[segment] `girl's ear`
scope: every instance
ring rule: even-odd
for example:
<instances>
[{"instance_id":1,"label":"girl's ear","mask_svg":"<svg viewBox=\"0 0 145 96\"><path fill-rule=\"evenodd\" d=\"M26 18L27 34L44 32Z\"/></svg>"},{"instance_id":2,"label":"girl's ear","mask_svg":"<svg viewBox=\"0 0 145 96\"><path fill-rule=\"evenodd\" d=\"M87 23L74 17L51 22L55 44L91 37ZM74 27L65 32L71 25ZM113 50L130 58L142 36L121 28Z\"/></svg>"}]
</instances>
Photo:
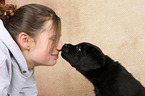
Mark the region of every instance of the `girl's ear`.
<instances>
[{"instance_id":1,"label":"girl's ear","mask_svg":"<svg viewBox=\"0 0 145 96\"><path fill-rule=\"evenodd\" d=\"M27 34L25 32L21 32L18 37L18 42L23 49L25 49L29 50L30 48L30 41L31 37Z\"/></svg>"}]
</instances>

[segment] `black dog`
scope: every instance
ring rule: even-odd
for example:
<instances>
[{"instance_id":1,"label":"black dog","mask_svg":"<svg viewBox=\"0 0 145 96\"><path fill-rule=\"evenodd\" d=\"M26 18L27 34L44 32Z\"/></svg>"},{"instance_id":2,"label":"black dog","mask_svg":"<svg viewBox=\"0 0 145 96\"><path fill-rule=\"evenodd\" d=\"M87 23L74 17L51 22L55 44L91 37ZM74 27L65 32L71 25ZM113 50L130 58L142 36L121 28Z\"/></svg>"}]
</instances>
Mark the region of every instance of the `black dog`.
<instances>
[{"instance_id":1,"label":"black dog","mask_svg":"<svg viewBox=\"0 0 145 96\"><path fill-rule=\"evenodd\" d=\"M65 44L62 49L62 57L66 60L74 67L88 79L94 85L95 89L94 89L96 96L145 96L145 88L128 72L122 65L117 62L113 61L111 58L106 55L104 55L102 51L96 46L89 43L85 43L85 42L77 45Z\"/></svg>"}]
</instances>

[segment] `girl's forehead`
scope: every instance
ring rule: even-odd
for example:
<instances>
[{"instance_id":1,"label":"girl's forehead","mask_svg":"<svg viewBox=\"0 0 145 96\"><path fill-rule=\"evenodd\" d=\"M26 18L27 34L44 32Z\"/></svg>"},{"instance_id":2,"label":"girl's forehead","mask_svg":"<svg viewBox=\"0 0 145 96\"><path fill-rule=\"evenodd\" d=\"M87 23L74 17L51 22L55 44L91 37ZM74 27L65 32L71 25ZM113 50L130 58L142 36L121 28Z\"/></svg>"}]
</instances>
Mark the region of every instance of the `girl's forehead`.
<instances>
[{"instance_id":1,"label":"girl's forehead","mask_svg":"<svg viewBox=\"0 0 145 96\"><path fill-rule=\"evenodd\" d=\"M42 30L51 30L53 25L53 21L51 20L47 21L42 25L42 27L43 25Z\"/></svg>"},{"instance_id":2,"label":"girl's forehead","mask_svg":"<svg viewBox=\"0 0 145 96\"><path fill-rule=\"evenodd\" d=\"M52 20L48 20L50 21L46 21L42 26L40 34L44 32L46 32L51 35L56 35L56 31L55 33L53 27L52 29L53 24Z\"/></svg>"},{"instance_id":3,"label":"girl's forehead","mask_svg":"<svg viewBox=\"0 0 145 96\"><path fill-rule=\"evenodd\" d=\"M59 38L61 35L61 31L59 31L60 27L59 29L60 25L59 27L55 22L54 24L53 20L48 20L43 24L42 31L43 32L47 32L49 36L49 37L54 38Z\"/></svg>"}]
</instances>

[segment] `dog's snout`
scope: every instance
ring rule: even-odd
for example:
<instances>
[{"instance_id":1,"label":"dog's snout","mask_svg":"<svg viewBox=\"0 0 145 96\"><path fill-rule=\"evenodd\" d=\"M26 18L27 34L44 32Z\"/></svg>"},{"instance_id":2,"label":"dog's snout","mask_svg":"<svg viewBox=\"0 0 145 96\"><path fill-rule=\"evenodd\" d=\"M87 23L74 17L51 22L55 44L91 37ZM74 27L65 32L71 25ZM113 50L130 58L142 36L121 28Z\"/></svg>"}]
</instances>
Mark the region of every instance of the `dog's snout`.
<instances>
[{"instance_id":1,"label":"dog's snout","mask_svg":"<svg viewBox=\"0 0 145 96\"><path fill-rule=\"evenodd\" d=\"M62 52L68 53L71 47L71 44L64 44L63 49L62 47Z\"/></svg>"}]
</instances>

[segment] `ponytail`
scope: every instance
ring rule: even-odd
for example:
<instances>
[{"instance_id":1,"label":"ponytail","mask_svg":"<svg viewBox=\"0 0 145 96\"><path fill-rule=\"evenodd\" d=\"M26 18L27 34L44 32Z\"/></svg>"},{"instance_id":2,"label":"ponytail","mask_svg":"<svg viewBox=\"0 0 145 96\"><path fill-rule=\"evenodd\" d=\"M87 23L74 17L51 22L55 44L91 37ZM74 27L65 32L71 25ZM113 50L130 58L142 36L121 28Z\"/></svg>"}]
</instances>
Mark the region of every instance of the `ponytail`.
<instances>
[{"instance_id":1,"label":"ponytail","mask_svg":"<svg viewBox=\"0 0 145 96\"><path fill-rule=\"evenodd\" d=\"M0 4L0 18L3 22L5 25L14 14L16 10L17 5L16 7L16 5L8 4L6 5Z\"/></svg>"}]
</instances>

